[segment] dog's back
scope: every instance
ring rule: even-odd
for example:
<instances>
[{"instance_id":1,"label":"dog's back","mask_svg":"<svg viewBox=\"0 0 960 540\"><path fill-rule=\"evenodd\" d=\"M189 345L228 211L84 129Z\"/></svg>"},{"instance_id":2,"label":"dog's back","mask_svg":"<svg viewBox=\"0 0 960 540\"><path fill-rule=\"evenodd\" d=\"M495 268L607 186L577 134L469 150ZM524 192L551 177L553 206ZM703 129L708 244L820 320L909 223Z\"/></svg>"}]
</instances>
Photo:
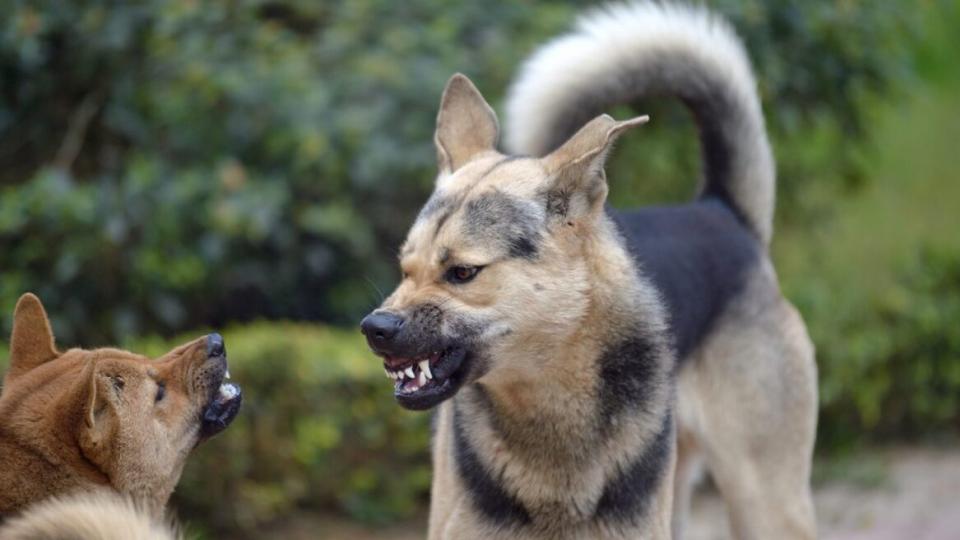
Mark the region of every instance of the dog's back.
<instances>
[{"instance_id":1,"label":"dog's back","mask_svg":"<svg viewBox=\"0 0 960 540\"><path fill-rule=\"evenodd\" d=\"M174 540L181 537L171 526L152 519L149 514L128 500L108 493L92 493L64 498L55 498L39 503L0 527L0 540Z\"/></svg>"}]
</instances>

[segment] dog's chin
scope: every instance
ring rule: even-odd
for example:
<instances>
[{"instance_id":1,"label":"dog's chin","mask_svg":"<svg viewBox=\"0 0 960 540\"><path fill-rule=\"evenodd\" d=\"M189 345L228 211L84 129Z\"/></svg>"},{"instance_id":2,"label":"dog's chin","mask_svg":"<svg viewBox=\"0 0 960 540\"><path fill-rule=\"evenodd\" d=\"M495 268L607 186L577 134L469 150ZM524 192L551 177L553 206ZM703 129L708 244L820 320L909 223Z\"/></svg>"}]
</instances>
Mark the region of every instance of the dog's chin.
<instances>
[{"instance_id":1,"label":"dog's chin","mask_svg":"<svg viewBox=\"0 0 960 540\"><path fill-rule=\"evenodd\" d=\"M403 358L391 356L384 356L384 365L388 377L394 380L394 396L400 405L411 410L426 410L432 408L455 395L465 382L469 373L471 355L465 347L455 346L422 357L414 358Z\"/></svg>"},{"instance_id":2,"label":"dog's chin","mask_svg":"<svg viewBox=\"0 0 960 540\"><path fill-rule=\"evenodd\" d=\"M202 412L201 419L201 438L206 439L226 429L236 417L240 409L243 396L239 386L225 379L229 379L225 356L222 360L222 367L218 370L210 397Z\"/></svg>"}]
</instances>

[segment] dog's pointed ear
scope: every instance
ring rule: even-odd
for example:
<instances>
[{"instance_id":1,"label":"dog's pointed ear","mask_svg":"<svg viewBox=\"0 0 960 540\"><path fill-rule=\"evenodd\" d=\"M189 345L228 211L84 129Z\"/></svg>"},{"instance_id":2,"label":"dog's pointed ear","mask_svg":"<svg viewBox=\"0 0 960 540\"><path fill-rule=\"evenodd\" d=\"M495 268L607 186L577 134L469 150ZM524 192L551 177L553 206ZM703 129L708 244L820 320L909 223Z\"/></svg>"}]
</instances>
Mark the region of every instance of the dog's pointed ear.
<instances>
[{"instance_id":1,"label":"dog's pointed ear","mask_svg":"<svg viewBox=\"0 0 960 540\"><path fill-rule=\"evenodd\" d=\"M8 376L16 376L27 372L42 364L55 358L59 355L55 347L54 338L47 315L39 298L31 293L26 293L20 297L15 309L10 354L10 370Z\"/></svg>"},{"instance_id":2,"label":"dog's pointed ear","mask_svg":"<svg viewBox=\"0 0 960 540\"><path fill-rule=\"evenodd\" d=\"M97 362L90 360L84 368L80 378L82 382L81 391L84 396L84 413L85 427L98 433L103 428L101 419L105 411L116 406L115 402L124 390L125 381L121 375L113 375L103 370Z\"/></svg>"},{"instance_id":3,"label":"dog's pointed ear","mask_svg":"<svg viewBox=\"0 0 960 540\"><path fill-rule=\"evenodd\" d=\"M498 122L495 113L472 82L464 75L457 73L450 78L443 93L438 114L434 139L438 156L439 170L444 173L452 173L482 152L495 150L499 132Z\"/></svg>"},{"instance_id":4,"label":"dog's pointed ear","mask_svg":"<svg viewBox=\"0 0 960 540\"><path fill-rule=\"evenodd\" d=\"M605 114L595 118L586 124L560 147L541 160L550 178L551 185L548 189L548 211L552 214L572 219L589 215L602 209L607 193L607 186L604 169L607 156L615 140L626 130L645 123L650 119L646 115L623 121L617 121Z\"/></svg>"}]
</instances>

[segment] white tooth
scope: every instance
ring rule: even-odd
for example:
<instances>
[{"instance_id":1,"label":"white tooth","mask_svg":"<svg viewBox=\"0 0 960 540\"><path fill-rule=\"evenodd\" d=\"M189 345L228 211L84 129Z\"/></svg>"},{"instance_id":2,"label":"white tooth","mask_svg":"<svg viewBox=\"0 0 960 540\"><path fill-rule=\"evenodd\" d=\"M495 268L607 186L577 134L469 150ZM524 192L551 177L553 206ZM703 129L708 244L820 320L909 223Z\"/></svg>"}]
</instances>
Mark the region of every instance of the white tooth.
<instances>
[{"instance_id":1,"label":"white tooth","mask_svg":"<svg viewBox=\"0 0 960 540\"><path fill-rule=\"evenodd\" d=\"M231 377L230 372L228 367L225 372L225 379L230 379Z\"/></svg>"},{"instance_id":2,"label":"white tooth","mask_svg":"<svg viewBox=\"0 0 960 540\"><path fill-rule=\"evenodd\" d=\"M220 396L224 399L231 399L235 397L238 393L237 388L231 384L222 384L218 389Z\"/></svg>"},{"instance_id":3,"label":"white tooth","mask_svg":"<svg viewBox=\"0 0 960 540\"><path fill-rule=\"evenodd\" d=\"M402 371L399 371L395 372L395 374L397 376L397 380L401 380L401 382L404 378L404 374Z\"/></svg>"},{"instance_id":4,"label":"white tooth","mask_svg":"<svg viewBox=\"0 0 960 540\"><path fill-rule=\"evenodd\" d=\"M384 372L387 377L389 378L393 378L393 377L390 371L389 371L385 368L384 367Z\"/></svg>"},{"instance_id":5,"label":"white tooth","mask_svg":"<svg viewBox=\"0 0 960 540\"><path fill-rule=\"evenodd\" d=\"M428 360L424 360L419 363L420 371L425 375L427 379L432 379L433 377L432 373L430 369Z\"/></svg>"},{"instance_id":6,"label":"white tooth","mask_svg":"<svg viewBox=\"0 0 960 540\"><path fill-rule=\"evenodd\" d=\"M412 366L405 368L405 372L407 376L411 379L415 377L415 374L413 370Z\"/></svg>"},{"instance_id":7,"label":"white tooth","mask_svg":"<svg viewBox=\"0 0 960 540\"><path fill-rule=\"evenodd\" d=\"M426 377L425 373L421 370L418 381L419 382L419 386L422 386L426 384Z\"/></svg>"},{"instance_id":8,"label":"white tooth","mask_svg":"<svg viewBox=\"0 0 960 540\"><path fill-rule=\"evenodd\" d=\"M390 377L395 380L397 380L399 377L398 373L396 372L390 372Z\"/></svg>"}]
</instances>

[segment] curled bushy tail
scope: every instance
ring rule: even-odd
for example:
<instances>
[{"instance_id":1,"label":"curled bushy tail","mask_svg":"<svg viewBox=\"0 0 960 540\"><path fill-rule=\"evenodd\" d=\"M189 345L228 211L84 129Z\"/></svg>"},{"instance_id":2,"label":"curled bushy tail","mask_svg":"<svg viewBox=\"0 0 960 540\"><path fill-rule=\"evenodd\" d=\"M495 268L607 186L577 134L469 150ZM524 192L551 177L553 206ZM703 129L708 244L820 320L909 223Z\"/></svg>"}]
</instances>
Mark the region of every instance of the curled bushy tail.
<instances>
[{"instance_id":1,"label":"curled bushy tail","mask_svg":"<svg viewBox=\"0 0 960 540\"><path fill-rule=\"evenodd\" d=\"M55 498L36 504L0 527L0 540L70 539L75 540L180 540L181 536L174 526L154 520L148 512L128 500L112 494L102 493L91 493L63 498Z\"/></svg>"},{"instance_id":2,"label":"curled bushy tail","mask_svg":"<svg viewBox=\"0 0 960 540\"><path fill-rule=\"evenodd\" d=\"M718 197L732 207L766 244L771 237L775 186L774 164L752 71L744 49L732 28L704 8L655 3L641 2L614 5L583 15L572 32L545 44L526 61L512 86L506 106L507 118L506 140L509 152L541 156L558 146L588 120L621 104L629 104L646 95L677 96L692 112L698 124L702 148L704 180L700 195Z\"/></svg>"}]
</instances>

